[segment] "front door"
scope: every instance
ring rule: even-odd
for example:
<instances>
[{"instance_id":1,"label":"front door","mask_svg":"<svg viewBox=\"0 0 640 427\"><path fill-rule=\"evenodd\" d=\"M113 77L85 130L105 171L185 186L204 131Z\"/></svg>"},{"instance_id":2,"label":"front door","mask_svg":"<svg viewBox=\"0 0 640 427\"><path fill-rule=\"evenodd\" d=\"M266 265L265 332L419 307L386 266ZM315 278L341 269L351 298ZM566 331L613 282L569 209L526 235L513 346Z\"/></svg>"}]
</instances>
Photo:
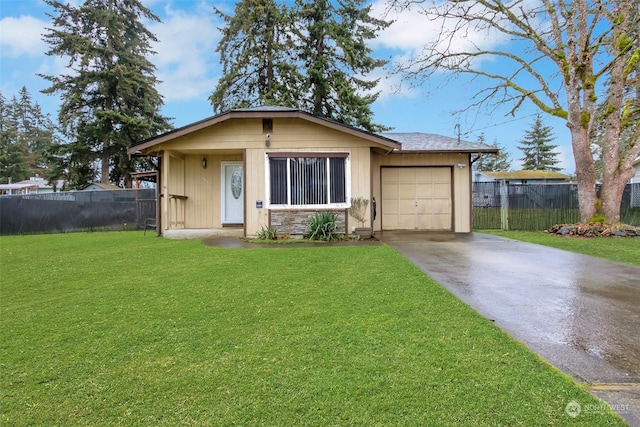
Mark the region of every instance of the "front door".
<instances>
[{"instance_id":1,"label":"front door","mask_svg":"<svg viewBox=\"0 0 640 427\"><path fill-rule=\"evenodd\" d=\"M222 186L221 196L222 216L222 224L244 224L244 187L243 162L222 162L222 178L221 182Z\"/></svg>"}]
</instances>

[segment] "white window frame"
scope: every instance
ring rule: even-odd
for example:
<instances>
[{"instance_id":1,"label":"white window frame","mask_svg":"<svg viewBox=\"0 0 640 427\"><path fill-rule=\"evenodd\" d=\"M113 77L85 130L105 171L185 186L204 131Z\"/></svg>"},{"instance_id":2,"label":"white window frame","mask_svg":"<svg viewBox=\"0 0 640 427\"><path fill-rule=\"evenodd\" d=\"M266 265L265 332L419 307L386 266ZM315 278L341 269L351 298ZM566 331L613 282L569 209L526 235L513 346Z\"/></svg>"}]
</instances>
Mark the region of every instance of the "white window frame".
<instances>
[{"instance_id":1,"label":"white window frame","mask_svg":"<svg viewBox=\"0 0 640 427\"><path fill-rule=\"evenodd\" d=\"M331 152L321 151L323 152L306 152L295 152L295 154L288 152L279 157L277 152L265 153L265 183L266 207L273 210L282 209L344 209L350 207L351 193L351 169L350 165L351 153L347 152L344 158L345 162L345 202L339 203L317 204L305 205L283 204L271 204L271 186L270 157L283 158L287 158L287 166L286 170L287 176L287 200L291 202L291 188L290 184L291 180L290 158L300 158L311 157L326 158L330 157ZM330 191L331 177L328 169L327 172L327 191ZM330 161L327 161L327 169L329 168ZM326 156L321 155L326 154Z\"/></svg>"}]
</instances>

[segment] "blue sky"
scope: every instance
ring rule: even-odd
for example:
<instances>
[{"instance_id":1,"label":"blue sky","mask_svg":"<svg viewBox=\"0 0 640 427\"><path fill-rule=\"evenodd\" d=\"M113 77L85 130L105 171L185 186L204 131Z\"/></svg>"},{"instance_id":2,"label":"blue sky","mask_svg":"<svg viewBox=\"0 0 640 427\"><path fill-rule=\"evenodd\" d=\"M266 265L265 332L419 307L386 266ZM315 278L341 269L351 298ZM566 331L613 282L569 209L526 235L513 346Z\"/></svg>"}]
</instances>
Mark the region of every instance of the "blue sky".
<instances>
[{"instance_id":1,"label":"blue sky","mask_svg":"<svg viewBox=\"0 0 640 427\"><path fill-rule=\"evenodd\" d=\"M173 125L177 127L211 116L213 112L208 98L222 72L215 49L220 37L220 20L213 12L213 5L230 13L233 9L233 2L194 0L142 0L163 22L152 23L147 26L160 39L153 49L158 53L149 59L157 66L156 75L162 82L158 88L164 99L163 115L174 118ZM507 111L472 110L462 114L454 114L469 105L471 97L483 87L481 82L472 83L461 79L445 80L437 77L418 87L404 83L388 69L378 70L380 97L372 107L376 122L392 127L395 132L423 132L455 137L458 123L462 139L475 142L482 131L488 144L496 141L507 149L512 160L512 169L520 169L521 151L516 147L533 121L536 108L527 104L514 116L506 115ZM36 75L39 74L53 75L65 72L65 59L46 56L47 45L40 38L51 21L45 13L52 12L42 0L0 0L0 91L7 99L16 94L25 85L36 101L55 119L59 104L57 96L44 95L40 93L49 83ZM393 61L414 57L438 27L414 10L392 16L396 20L372 45L376 57ZM565 173L573 174L575 169L572 157L569 132L562 120L544 115L543 122L554 129L555 143L558 147L560 164ZM491 37L475 34L486 46L490 47ZM374 8L377 14L385 10L382 0ZM469 40L453 41L465 44ZM71 0L74 5L81 0Z\"/></svg>"}]
</instances>

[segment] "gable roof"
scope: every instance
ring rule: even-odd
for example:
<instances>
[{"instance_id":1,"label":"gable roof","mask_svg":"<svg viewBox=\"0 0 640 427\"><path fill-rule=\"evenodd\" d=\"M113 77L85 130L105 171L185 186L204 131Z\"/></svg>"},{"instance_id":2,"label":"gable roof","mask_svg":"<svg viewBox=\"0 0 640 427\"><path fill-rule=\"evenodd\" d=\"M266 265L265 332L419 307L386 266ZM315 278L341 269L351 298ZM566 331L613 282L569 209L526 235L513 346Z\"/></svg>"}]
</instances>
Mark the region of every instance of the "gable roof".
<instances>
[{"instance_id":1,"label":"gable roof","mask_svg":"<svg viewBox=\"0 0 640 427\"><path fill-rule=\"evenodd\" d=\"M179 128L149 139L132 144L128 149L128 153L132 154L148 148L180 137L231 119L252 118L298 118L368 140L385 146L391 150L400 148L400 144L396 141L383 136L354 127L343 124L336 121L316 116L310 113L297 109L274 106L261 106L257 107L234 109Z\"/></svg>"},{"instance_id":2,"label":"gable roof","mask_svg":"<svg viewBox=\"0 0 640 427\"><path fill-rule=\"evenodd\" d=\"M567 175L552 171L544 170L522 170L518 171L494 172L485 171L479 172L496 180L521 179L529 179L527 180L542 179L569 180L571 177Z\"/></svg>"},{"instance_id":3,"label":"gable roof","mask_svg":"<svg viewBox=\"0 0 640 427\"><path fill-rule=\"evenodd\" d=\"M298 118L355 136L381 145L396 153L407 152L431 152L498 153L498 149L492 146L460 140L444 136L426 133L374 133L329 119L317 116L299 109L277 106L261 106L255 107L234 109L173 130L149 139L132 144L127 151L130 155L157 145L231 119L246 118Z\"/></svg>"},{"instance_id":4,"label":"gable roof","mask_svg":"<svg viewBox=\"0 0 640 427\"><path fill-rule=\"evenodd\" d=\"M80 191L85 191L94 190L99 188L103 190L122 190L122 188L112 184L96 183L92 183L81 189L83 190Z\"/></svg>"},{"instance_id":5,"label":"gable roof","mask_svg":"<svg viewBox=\"0 0 640 427\"><path fill-rule=\"evenodd\" d=\"M381 133L383 136L401 143L401 147L400 152L449 152L498 153L499 150L495 147L477 143L474 143L445 136L427 133L412 132L414 133Z\"/></svg>"}]
</instances>

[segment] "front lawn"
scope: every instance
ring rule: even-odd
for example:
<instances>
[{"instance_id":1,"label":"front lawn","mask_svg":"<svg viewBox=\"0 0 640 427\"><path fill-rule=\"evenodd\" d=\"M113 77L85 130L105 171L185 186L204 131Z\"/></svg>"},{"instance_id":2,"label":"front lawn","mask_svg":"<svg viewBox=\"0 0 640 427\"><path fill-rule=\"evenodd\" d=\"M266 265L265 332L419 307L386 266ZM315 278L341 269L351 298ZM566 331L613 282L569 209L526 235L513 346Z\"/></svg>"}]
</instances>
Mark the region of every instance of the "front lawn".
<instances>
[{"instance_id":1,"label":"front lawn","mask_svg":"<svg viewBox=\"0 0 640 427\"><path fill-rule=\"evenodd\" d=\"M199 241L171 241L135 232L108 233L43 235L0 238L1 273L0 416L1 425L121 425L125 426L230 425L406 426L420 425L625 425L619 417L607 411L585 411L573 419L564 412L570 401L601 408L600 401L462 303L387 246L309 247L226 249L206 247Z\"/></svg>"},{"instance_id":2,"label":"front lawn","mask_svg":"<svg viewBox=\"0 0 640 427\"><path fill-rule=\"evenodd\" d=\"M478 232L480 232L552 247L559 249L592 256L640 267L640 237L596 237L592 238L559 236L546 233L543 231L536 232L532 231L512 231L490 230L483 230Z\"/></svg>"}]
</instances>

